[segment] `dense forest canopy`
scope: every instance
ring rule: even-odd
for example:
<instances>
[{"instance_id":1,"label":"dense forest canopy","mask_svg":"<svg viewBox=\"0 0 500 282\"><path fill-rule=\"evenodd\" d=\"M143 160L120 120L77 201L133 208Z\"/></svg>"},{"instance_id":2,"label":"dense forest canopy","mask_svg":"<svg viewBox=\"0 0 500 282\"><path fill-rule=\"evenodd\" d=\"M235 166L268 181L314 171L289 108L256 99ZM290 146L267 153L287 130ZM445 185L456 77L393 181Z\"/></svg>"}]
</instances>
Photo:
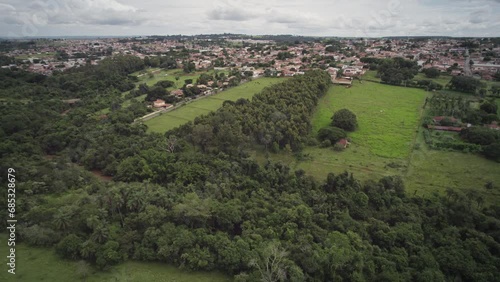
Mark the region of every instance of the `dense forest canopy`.
<instances>
[{"instance_id":1,"label":"dense forest canopy","mask_svg":"<svg viewBox=\"0 0 500 282\"><path fill-rule=\"evenodd\" d=\"M250 157L248 149L254 147L275 151L283 150L298 151L309 142L311 127L309 119L319 99L331 85L328 73L317 70L265 89L251 100L226 101L221 109L165 134L146 133L146 125L131 122L145 108L141 103L111 111L104 120L93 115L133 85L134 80L129 74L144 67L143 60L119 55L96 66L89 66L49 77L38 77L22 72L1 72L2 90L0 141L1 170L13 167L17 170L17 200L20 240L38 246L53 246L60 256L71 260L83 259L102 269L129 259L167 262L187 269L219 270L235 276L237 281L438 281L500 281L500 206L483 206L484 199L449 189L446 195L423 198L407 194L400 177L386 177L362 183L351 173L331 174L320 183L301 170L294 171L283 163L267 161L265 165L260 165ZM114 182L102 182L80 166L114 176ZM81 98L75 105L69 105L62 101L71 98ZM0 215L5 219L6 211L2 208ZM7 181L2 174L1 183Z\"/></svg>"}]
</instances>

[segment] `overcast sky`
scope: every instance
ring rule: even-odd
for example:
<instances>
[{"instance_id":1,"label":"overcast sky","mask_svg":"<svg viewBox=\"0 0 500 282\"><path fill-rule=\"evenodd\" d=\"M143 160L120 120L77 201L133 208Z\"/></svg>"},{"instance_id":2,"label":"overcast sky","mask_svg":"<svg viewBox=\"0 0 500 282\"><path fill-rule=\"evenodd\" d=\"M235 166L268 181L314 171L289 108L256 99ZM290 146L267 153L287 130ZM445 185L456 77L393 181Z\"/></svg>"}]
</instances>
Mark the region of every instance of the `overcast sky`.
<instances>
[{"instance_id":1,"label":"overcast sky","mask_svg":"<svg viewBox=\"0 0 500 282\"><path fill-rule=\"evenodd\" d=\"M263 34L286 34L328 36L357 36L361 37L431 35L462 36L500 36L500 0L246 0L51 0L0 0L0 36L59 36L72 35L76 36L91 35L152 35L226 33Z\"/></svg>"}]
</instances>

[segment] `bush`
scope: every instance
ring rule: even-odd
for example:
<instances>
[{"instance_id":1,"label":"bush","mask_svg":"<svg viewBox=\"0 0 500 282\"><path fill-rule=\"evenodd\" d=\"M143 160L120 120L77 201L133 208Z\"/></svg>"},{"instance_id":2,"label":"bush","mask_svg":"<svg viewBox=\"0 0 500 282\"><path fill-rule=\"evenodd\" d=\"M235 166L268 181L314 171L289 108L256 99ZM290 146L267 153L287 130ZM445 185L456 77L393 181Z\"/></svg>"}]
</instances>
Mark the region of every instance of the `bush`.
<instances>
[{"instance_id":1,"label":"bush","mask_svg":"<svg viewBox=\"0 0 500 282\"><path fill-rule=\"evenodd\" d=\"M481 115L481 122L484 124L491 124L493 122L498 120L498 116L495 114L483 114L485 115Z\"/></svg>"},{"instance_id":2,"label":"bush","mask_svg":"<svg viewBox=\"0 0 500 282\"><path fill-rule=\"evenodd\" d=\"M337 127L347 131L354 131L357 127L357 118L355 114L349 110L347 109L342 109L338 111L333 114L332 119L332 126Z\"/></svg>"},{"instance_id":3,"label":"bush","mask_svg":"<svg viewBox=\"0 0 500 282\"><path fill-rule=\"evenodd\" d=\"M306 144L309 146L318 146L320 144L316 138L312 137L308 138L307 137Z\"/></svg>"},{"instance_id":4,"label":"bush","mask_svg":"<svg viewBox=\"0 0 500 282\"><path fill-rule=\"evenodd\" d=\"M336 151L343 151L345 149L344 145L337 143L333 146L333 150Z\"/></svg>"},{"instance_id":5,"label":"bush","mask_svg":"<svg viewBox=\"0 0 500 282\"><path fill-rule=\"evenodd\" d=\"M321 142L320 147L322 148L326 148L331 146L332 144L330 140L325 140Z\"/></svg>"},{"instance_id":6,"label":"bush","mask_svg":"<svg viewBox=\"0 0 500 282\"><path fill-rule=\"evenodd\" d=\"M480 108L480 109L489 114L496 114L498 109L498 107L495 102L491 101L487 101L481 105Z\"/></svg>"},{"instance_id":7,"label":"bush","mask_svg":"<svg viewBox=\"0 0 500 282\"><path fill-rule=\"evenodd\" d=\"M84 241L81 238L74 234L70 234L60 241L56 246L56 253L63 257L63 258L72 259L78 259L80 255L80 250L82 245Z\"/></svg>"},{"instance_id":8,"label":"bush","mask_svg":"<svg viewBox=\"0 0 500 282\"><path fill-rule=\"evenodd\" d=\"M429 130L424 130L423 133L424 139L426 144L431 145L433 144L433 141Z\"/></svg>"},{"instance_id":9,"label":"bush","mask_svg":"<svg viewBox=\"0 0 500 282\"><path fill-rule=\"evenodd\" d=\"M165 80L161 81L158 81L155 85L155 86L159 86L165 88L171 87L174 86L174 82L169 80Z\"/></svg>"},{"instance_id":10,"label":"bush","mask_svg":"<svg viewBox=\"0 0 500 282\"><path fill-rule=\"evenodd\" d=\"M343 129L336 127L327 127L320 129L318 133L318 139L321 141L329 140L332 144L336 143L338 141L343 138L346 138L347 135Z\"/></svg>"},{"instance_id":11,"label":"bush","mask_svg":"<svg viewBox=\"0 0 500 282\"><path fill-rule=\"evenodd\" d=\"M484 147L483 149L483 153L486 157L486 158L500 162L500 142L498 142Z\"/></svg>"},{"instance_id":12,"label":"bush","mask_svg":"<svg viewBox=\"0 0 500 282\"><path fill-rule=\"evenodd\" d=\"M38 225L34 225L29 227L24 228L20 228L20 234L22 238L29 244L39 246L50 246L56 243L60 238L59 234L50 228L42 227Z\"/></svg>"},{"instance_id":13,"label":"bush","mask_svg":"<svg viewBox=\"0 0 500 282\"><path fill-rule=\"evenodd\" d=\"M277 142L273 142L269 149L271 149L269 150L273 153L278 153L280 148L278 143Z\"/></svg>"},{"instance_id":14,"label":"bush","mask_svg":"<svg viewBox=\"0 0 500 282\"><path fill-rule=\"evenodd\" d=\"M464 129L460 132L460 136L465 140L470 143L481 145L489 145L498 141L500 141L500 132L495 130L490 129L485 127L472 127Z\"/></svg>"},{"instance_id":15,"label":"bush","mask_svg":"<svg viewBox=\"0 0 500 282\"><path fill-rule=\"evenodd\" d=\"M433 148L439 150L452 150L465 152L469 153L477 153L482 151L482 147L479 145L475 144L471 144L459 142L436 142L433 144Z\"/></svg>"},{"instance_id":16,"label":"bush","mask_svg":"<svg viewBox=\"0 0 500 282\"><path fill-rule=\"evenodd\" d=\"M430 117L425 117L423 120L422 124L424 127L428 127L426 126L430 124L432 125L433 123L433 119Z\"/></svg>"}]
</instances>

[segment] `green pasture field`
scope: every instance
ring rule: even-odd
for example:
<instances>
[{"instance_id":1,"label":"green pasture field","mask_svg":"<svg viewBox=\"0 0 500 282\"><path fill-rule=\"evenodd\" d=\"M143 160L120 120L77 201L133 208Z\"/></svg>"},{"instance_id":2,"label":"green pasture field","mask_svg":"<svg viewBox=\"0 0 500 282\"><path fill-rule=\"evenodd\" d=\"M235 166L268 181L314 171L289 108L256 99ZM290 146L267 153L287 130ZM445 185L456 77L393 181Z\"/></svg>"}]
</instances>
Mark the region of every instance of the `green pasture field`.
<instances>
[{"instance_id":1,"label":"green pasture field","mask_svg":"<svg viewBox=\"0 0 500 282\"><path fill-rule=\"evenodd\" d=\"M441 151L428 149L424 141L422 132L420 132L417 139L417 143L421 145L419 150L414 150L411 156L411 163L405 178L406 188L409 193L416 193L420 195L429 196L435 193L444 194L447 188L456 189L465 193L469 190L473 190L477 195L481 195L485 199L485 203L498 203L500 200L500 164L485 158L481 155L450 151ZM484 185L491 180L495 187L490 190L486 189Z\"/></svg>"},{"instance_id":2,"label":"green pasture field","mask_svg":"<svg viewBox=\"0 0 500 282\"><path fill-rule=\"evenodd\" d=\"M446 73L441 73L440 77L434 78L428 78L421 72L414 76L413 80L431 80L442 85L444 87L450 82L453 76L450 75ZM376 78L377 72L378 71L372 70L366 72L362 79L368 79L380 82L380 78ZM482 84L484 82L488 89L495 85L499 85L499 83L493 81L481 80Z\"/></svg>"},{"instance_id":3,"label":"green pasture field","mask_svg":"<svg viewBox=\"0 0 500 282\"><path fill-rule=\"evenodd\" d=\"M357 115L358 129L348 135L352 143L349 148L341 152L334 151L330 148L308 147L302 152L309 155L312 159L298 162L291 154L281 153L272 157L289 164L295 169L303 169L323 182L329 172L341 173L347 170L354 173L361 180L376 179L386 175L402 174L407 165L418 127L423 104L428 93L420 89L397 87L365 81L355 81L350 89L342 86L332 86L325 96L320 99L316 110L312 117L313 137L322 128L329 125L334 112L346 107ZM257 153L256 157L262 160L262 153Z\"/></svg>"},{"instance_id":4,"label":"green pasture field","mask_svg":"<svg viewBox=\"0 0 500 282\"><path fill-rule=\"evenodd\" d=\"M355 81L352 88L337 86L332 87L325 97L320 100L318 107L312 118L313 131L314 135L323 127L328 126L331 122L331 117L335 111L346 108L355 113L358 119L358 130L349 134L355 147L368 148L372 155L388 158L405 158L409 156L418 125L423 104L428 93L419 89L390 86L366 81L362 83Z\"/></svg>"},{"instance_id":5,"label":"green pasture field","mask_svg":"<svg viewBox=\"0 0 500 282\"><path fill-rule=\"evenodd\" d=\"M184 271L170 265L160 263L150 262L128 261L115 266L106 271L100 271L92 267L89 270L89 275L85 281L77 274L77 261L66 260L58 257L53 248L32 247L25 244L16 244L16 266L15 275L9 274L7 264L8 246L3 239L7 238L7 234L1 233L2 243L0 247L0 251L2 255L2 270L0 274L0 281L49 281L53 282L82 281L94 282L129 281L133 282L152 281L191 282L204 282L233 281L229 277L217 272L206 272Z\"/></svg>"},{"instance_id":6,"label":"green pasture field","mask_svg":"<svg viewBox=\"0 0 500 282\"><path fill-rule=\"evenodd\" d=\"M204 71L199 71L187 74L181 69L163 70L159 68L151 68L149 69L133 73L130 75L138 76L139 80L138 84L145 83L149 86L152 86L159 81L169 80L175 83L175 87L167 88L168 90L172 90L180 88L184 85L186 79L193 79L194 84L202 73L212 74L216 72L214 70ZM219 73L225 72L227 76L228 72L226 71L216 71ZM153 74L153 78L148 74ZM174 79L178 76L179 80Z\"/></svg>"},{"instance_id":7,"label":"green pasture field","mask_svg":"<svg viewBox=\"0 0 500 282\"><path fill-rule=\"evenodd\" d=\"M378 72L374 70L370 70L366 72L362 77L362 79L368 79L376 81L380 81L380 78L376 77L377 73Z\"/></svg>"},{"instance_id":8,"label":"green pasture field","mask_svg":"<svg viewBox=\"0 0 500 282\"><path fill-rule=\"evenodd\" d=\"M399 87L369 82L365 80L362 84L355 80L351 89L340 86L332 86L326 95L320 99L316 110L312 117L313 135L322 127L329 125L331 117L336 110L347 108L354 112L357 116L359 127L357 131L347 134L353 140L349 148L341 152L334 151L330 148L308 147L303 150L303 157L300 161L293 154L284 152L267 155L260 149L255 149L252 156L262 164L268 158L288 164L294 170L302 169L320 181L324 181L328 173L332 172L336 174L346 171L353 173L359 180L375 180L388 175L399 175L404 177L408 193L431 197L435 193L444 194L447 187L465 192L472 188L478 195L482 195L486 203L500 202L500 164L486 159L480 155L455 152L431 150L427 148L422 136L421 118L425 115L422 107L427 96L432 94L420 89ZM487 191L483 186L491 180L496 188ZM455 138L457 134L441 133Z\"/></svg>"},{"instance_id":9,"label":"green pasture field","mask_svg":"<svg viewBox=\"0 0 500 282\"><path fill-rule=\"evenodd\" d=\"M445 86L451 81L452 77L451 75L445 74L441 74L439 77L435 78L429 78L425 76L426 75L422 73L418 73L414 78L413 80L431 80L442 85L443 87Z\"/></svg>"},{"instance_id":10,"label":"green pasture field","mask_svg":"<svg viewBox=\"0 0 500 282\"><path fill-rule=\"evenodd\" d=\"M149 120L144 122L148 126L148 130L154 132L164 132L179 126L200 116L216 110L221 107L224 101L227 100L235 101L241 98L251 99L253 95L259 92L265 87L282 82L287 78L260 78L229 89L218 94L201 99L193 102Z\"/></svg>"}]
</instances>

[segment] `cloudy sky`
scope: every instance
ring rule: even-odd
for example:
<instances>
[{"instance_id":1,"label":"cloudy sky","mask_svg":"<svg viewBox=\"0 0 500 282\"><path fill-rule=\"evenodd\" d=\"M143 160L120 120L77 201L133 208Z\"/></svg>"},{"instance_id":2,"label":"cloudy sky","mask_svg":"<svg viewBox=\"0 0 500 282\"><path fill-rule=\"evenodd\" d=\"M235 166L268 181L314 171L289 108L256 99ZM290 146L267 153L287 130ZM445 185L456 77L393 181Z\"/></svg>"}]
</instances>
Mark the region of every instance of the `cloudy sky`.
<instances>
[{"instance_id":1,"label":"cloudy sky","mask_svg":"<svg viewBox=\"0 0 500 282\"><path fill-rule=\"evenodd\" d=\"M149 35L227 33L262 34L286 34L328 36L356 36L360 37L430 35L465 36L500 36L500 0L246 0L68 0L0 0L0 36L57 36L72 35L76 36L93 35Z\"/></svg>"}]
</instances>

